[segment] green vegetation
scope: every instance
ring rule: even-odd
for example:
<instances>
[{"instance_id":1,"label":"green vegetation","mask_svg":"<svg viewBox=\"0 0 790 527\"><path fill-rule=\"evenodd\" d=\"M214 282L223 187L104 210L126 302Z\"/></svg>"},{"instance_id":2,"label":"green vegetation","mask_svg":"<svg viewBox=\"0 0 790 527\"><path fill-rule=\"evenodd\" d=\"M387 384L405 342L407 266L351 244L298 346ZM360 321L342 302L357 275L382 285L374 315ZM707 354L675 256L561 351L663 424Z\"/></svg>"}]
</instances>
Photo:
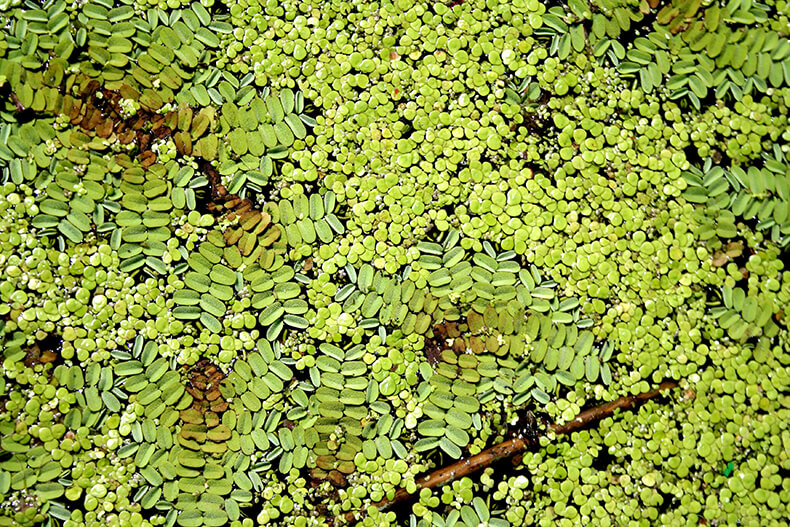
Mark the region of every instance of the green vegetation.
<instances>
[{"instance_id":1,"label":"green vegetation","mask_svg":"<svg viewBox=\"0 0 790 527\"><path fill-rule=\"evenodd\" d=\"M790 3L779 1L583 0L544 4L536 0L362 1L0 0L0 349L0 526L338 526L348 512L359 511L358 524L372 526L783 525L790 515L790 347L788 330L790 214ZM442 487L416 489L419 476L515 436L536 434L531 416L560 425L598 403L648 391L668 379L681 388L567 436L542 435L538 449ZM400 509L381 512L370 504L392 498L400 487L416 496Z\"/></svg>"}]
</instances>

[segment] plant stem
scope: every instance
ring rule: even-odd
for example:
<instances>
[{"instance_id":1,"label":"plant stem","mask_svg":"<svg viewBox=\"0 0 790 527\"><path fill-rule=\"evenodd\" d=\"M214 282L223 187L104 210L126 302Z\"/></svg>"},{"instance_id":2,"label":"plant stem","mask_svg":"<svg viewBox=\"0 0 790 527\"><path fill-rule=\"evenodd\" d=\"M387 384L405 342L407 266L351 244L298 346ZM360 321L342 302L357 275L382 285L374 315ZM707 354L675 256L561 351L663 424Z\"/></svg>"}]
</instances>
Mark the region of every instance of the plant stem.
<instances>
[{"instance_id":1,"label":"plant stem","mask_svg":"<svg viewBox=\"0 0 790 527\"><path fill-rule=\"evenodd\" d=\"M481 470L500 460L511 457L532 447L537 446L539 442L517 437L503 442L489 448L474 456L460 460L417 479L415 492L411 493L404 488L399 488L392 499L385 499L373 504L379 511L385 511L410 498L421 489L437 487ZM579 430L610 416L617 410L629 410L678 385L677 381L669 380L660 384L658 388L635 395L622 397L581 412L572 420L562 425L554 424L549 425L546 430L558 435L566 435ZM365 513L363 509L346 513L343 517L346 523L361 520Z\"/></svg>"}]
</instances>

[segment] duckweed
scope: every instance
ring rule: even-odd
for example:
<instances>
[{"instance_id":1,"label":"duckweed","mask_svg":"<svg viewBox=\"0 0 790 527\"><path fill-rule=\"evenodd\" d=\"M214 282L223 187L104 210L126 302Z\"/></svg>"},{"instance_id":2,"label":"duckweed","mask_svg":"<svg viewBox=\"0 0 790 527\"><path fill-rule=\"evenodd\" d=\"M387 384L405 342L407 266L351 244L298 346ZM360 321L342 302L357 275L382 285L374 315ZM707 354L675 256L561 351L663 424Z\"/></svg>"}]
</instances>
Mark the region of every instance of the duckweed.
<instances>
[{"instance_id":1,"label":"duckweed","mask_svg":"<svg viewBox=\"0 0 790 527\"><path fill-rule=\"evenodd\" d=\"M790 60L787 4L741 0L705 5L698 0L570 0L558 3L486 0L353 2L110 0L22 2L0 0L0 223L0 401L0 524L94 526L336 525L356 510L359 524L420 526L784 524L790 501L788 414L790 375L786 307L790 299L790 275L784 269L790 232L790 169L787 161ZM683 389L558 441L542 436L539 449L439 489L417 489L417 477L517 435L534 436L541 422L567 423L586 407L647 390L670 378ZM377 510L400 489L415 495L402 511Z\"/></svg>"}]
</instances>

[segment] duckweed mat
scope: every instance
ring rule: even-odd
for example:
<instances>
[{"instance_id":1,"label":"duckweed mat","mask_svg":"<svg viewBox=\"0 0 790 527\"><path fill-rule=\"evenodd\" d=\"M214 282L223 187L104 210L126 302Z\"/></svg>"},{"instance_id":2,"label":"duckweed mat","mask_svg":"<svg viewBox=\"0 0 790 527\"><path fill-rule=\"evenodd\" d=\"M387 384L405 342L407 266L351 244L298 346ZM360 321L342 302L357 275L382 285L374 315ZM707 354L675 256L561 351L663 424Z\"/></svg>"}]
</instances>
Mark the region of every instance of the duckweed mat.
<instances>
[{"instance_id":1,"label":"duckweed mat","mask_svg":"<svg viewBox=\"0 0 790 527\"><path fill-rule=\"evenodd\" d=\"M0 0L0 451L0 525L167 527L337 526L480 527L601 525L784 525L790 515L790 360L788 330L790 215L790 5L783 0L551 0L370 1ZM525 438L541 447L438 486L418 488L426 475L506 442ZM679 387L631 412L617 412L580 431L571 422L584 410L675 384ZM374 507L404 494L415 496L396 511Z\"/></svg>"}]
</instances>

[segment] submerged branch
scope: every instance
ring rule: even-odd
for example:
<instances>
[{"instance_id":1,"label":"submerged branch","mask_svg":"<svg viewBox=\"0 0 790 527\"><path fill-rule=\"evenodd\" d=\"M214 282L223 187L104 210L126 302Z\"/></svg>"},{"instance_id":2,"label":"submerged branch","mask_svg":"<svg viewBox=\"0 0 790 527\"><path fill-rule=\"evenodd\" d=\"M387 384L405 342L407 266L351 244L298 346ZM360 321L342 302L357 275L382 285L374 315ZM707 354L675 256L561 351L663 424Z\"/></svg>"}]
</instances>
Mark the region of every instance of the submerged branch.
<instances>
[{"instance_id":1,"label":"submerged branch","mask_svg":"<svg viewBox=\"0 0 790 527\"><path fill-rule=\"evenodd\" d=\"M404 488L398 489L392 499L385 499L373 504L380 511L386 511L398 504L407 500L423 488L435 488L483 469L500 460L511 457L532 447L538 446L538 442L523 438L513 438L491 447L478 454L443 467L416 480L416 490L412 494ZM565 435L584 428L612 415L617 410L629 410L657 396L662 392L678 386L677 381L670 380L662 383L656 389L635 395L622 397L614 401L605 403L581 412L578 416L563 425L553 424L548 426L546 432L552 432L557 435ZM366 514L361 510L348 512L343 516L347 524L360 519Z\"/></svg>"}]
</instances>

